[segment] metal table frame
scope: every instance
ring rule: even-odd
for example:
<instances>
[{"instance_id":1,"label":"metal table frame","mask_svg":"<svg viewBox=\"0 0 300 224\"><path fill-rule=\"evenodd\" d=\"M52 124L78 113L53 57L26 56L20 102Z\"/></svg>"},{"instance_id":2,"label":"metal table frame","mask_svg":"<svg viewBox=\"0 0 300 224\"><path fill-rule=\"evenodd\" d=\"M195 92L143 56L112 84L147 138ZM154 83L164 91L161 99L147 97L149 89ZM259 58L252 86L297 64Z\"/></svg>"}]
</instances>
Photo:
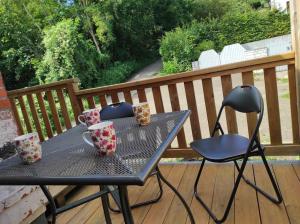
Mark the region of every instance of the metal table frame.
<instances>
[{"instance_id":1,"label":"metal table frame","mask_svg":"<svg viewBox=\"0 0 300 224\"><path fill-rule=\"evenodd\" d=\"M168 134L167 138L162 142L138 175L126 176L90 176L56 177L12 176L1 176L0 172L0 185L39 185L49 202L50 211L52 216L52 223L55 223L56 219L56 215L93 200L97 198L101 197L106 223L110 224L111 222L109 211L108 193L112 192L109 186L116 185L118 194L114 198L123 214L124 220L126 224L134 223L128 198L127 185L143 185L154 169L160 178L166 185L172 189L182 202L187 212L191 222L193 224L195 223L192 213L187 203L177 190L167 181L161 173L157 165L160 159L165 151L174 139L182 127L184 123L190 114L190 111L182 111L182 116L179 121ZM77 201L59 208L57 208L53 198L45 185L100 185L100 191Z\"/></svg>"}]
</instances>

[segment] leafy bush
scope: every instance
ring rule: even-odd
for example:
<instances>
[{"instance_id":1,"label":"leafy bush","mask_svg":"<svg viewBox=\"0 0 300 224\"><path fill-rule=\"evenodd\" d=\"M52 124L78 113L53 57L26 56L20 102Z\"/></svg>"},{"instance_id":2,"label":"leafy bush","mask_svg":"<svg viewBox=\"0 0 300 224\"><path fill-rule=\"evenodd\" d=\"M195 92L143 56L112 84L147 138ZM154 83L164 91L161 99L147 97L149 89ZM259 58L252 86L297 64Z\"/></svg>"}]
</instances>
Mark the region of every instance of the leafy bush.
<instances>
[{"instance_id":1,"label":"leafy bush","mask_svg":"<svg viewBox=\"0 0 300 224\"><path fill-rule=\"evenodd\" d=\"M233 11L235 13L228 13L220 19L209 19L198 22L195 21L188 26L176 29L165 34L161 41L160 49L160 53L163 59L164 65L165 67L162 72L178 72L185 68L184 71L188 70L192 67L190 65L192 61L197 60L201 52L213 48L218 51L222 50L224 46L236 43L245 43L264 39L287 34L290 32L290 22L289 15L275 10L264 10Z\"/></svg>"},{"instance_id":2,"label":"leafy bush","mask_svg":"<svg viewBox=\"0 0 300 224\"><path fill-rule=\"evenodd\" d=\"M132 61L126 61L120 62L122 61L117 61L112 64L108 68L101 70L97 76L97 86L110 85L112 84L124 82L128 80L128 79L132 74L132 73L142 67L145 64L142 62L138 62L134 60L130 60Z\"/></svg>"},{"instance_id":3,"label":"leafy bush","mask_svg":"<svg viewBox=\"0 0 300 224\"><path fill-rule=\"evenodd\" d=\"M75 77L79 77L84 87L91 86L94 82L96 78L95 76L100 68L100 64L105 64L108 59L106 55L99 54L92 45L90 41L85 40L82 34L78 32L79 20L65 19L46 30L43 40L43 43L46 49L45 54L40 62L36 63L36 74L40 81L41 82L51 82Z\"/></svg>"},{"instance_id":4,"label":"leafy bush","mask_svg":"<svg viewBox=\"0 0 300 224\"><path fill-rule=\"evenodd\" d=\"M189 29L185 28L176 28L174 31L166 33L164 37L161 42L160 49L160 53L163 57L163 61L166 62L173 61L173 63L169 64L165 64L168 65L168 66L172 64L173 66L176 64L178 65L174 67L185 67L190 64L190 62L194 59L195 55L195 50L196 37Z\"/></svg>"}]
</instances>

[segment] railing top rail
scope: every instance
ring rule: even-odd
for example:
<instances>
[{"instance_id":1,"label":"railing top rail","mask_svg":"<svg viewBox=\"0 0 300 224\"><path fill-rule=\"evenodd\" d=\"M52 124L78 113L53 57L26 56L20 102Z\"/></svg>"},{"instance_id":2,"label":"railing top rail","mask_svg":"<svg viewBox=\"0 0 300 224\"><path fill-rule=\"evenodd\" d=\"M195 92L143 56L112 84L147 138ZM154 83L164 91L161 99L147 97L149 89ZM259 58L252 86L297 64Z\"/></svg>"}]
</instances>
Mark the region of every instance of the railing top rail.
<instances>
[{"instance_id":1,"label":"railing top rail","mask_svg":"<svg viewBox=\"0 0 300 224\"><path fill-rule=\"evenodd\" d=\"M8 96L10 97L14 97L27 94L30 93L42 91L53 88L63 86L70 83L79 83L79 79L77 78L71 78L73 79L68 79L51 83L40 85L33 86L31 87L27 87L19 89L8 91Z\"/></svg>"},{"instance_id":2,"label":"railing top rail","mask_svg":"<svg viewBox=\"0 0 300 224\"><path fill-rule=\"evenodd\" d=\"M140 80L100 87L86 89L77 91L76 94L78 96L90 95L90 94L102 92L109 92L115 90L129 88L135 88L138 86L150 86L156 83L165 84L170 84L177 80L188 80L209 78L222 75L237 73L241 72L250 71L267 67L272 67L281 65L294 64L295 55L293 51L281 54L272 56L245 61L238 62L230 64L217 66L209 68L192 71L188 72L178 73L171 75L166 76L149 78Z\"/></svg>"}]
</instances>

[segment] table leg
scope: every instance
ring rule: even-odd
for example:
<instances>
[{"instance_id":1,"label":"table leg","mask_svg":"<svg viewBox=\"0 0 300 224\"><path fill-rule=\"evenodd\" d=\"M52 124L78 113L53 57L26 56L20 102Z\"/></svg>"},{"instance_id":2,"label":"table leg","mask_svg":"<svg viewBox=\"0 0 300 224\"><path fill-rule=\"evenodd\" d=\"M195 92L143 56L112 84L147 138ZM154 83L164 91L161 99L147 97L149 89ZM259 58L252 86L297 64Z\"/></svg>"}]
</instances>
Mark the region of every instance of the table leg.
<instances>
[{"instance_id":1,"label":"table leg","mask_svg":"<svg viewBox=\"0 0 300 224\"><path fill-rule=\"evenodd\" d=\"M184 199L176 189L176 188L171 185L162 175L158 167L157 168L158 174L163 182L176 194L183 204L188 214L191 224L195 224L195 221L191 211L188 205Z\"/></svg>"},{"instance_id":2,"label":"table leg","mask_svg":"<svg viewBox=\"0 0 300 224\"><path fill-rule=\"evenodd\" d=\"M129 202L128 197L128 195L127 186L121 185L118 186L120 199L122 213L124 218L125 224L134 224L134 223L133 219Z\"/></svg>"},{"instance_id":3,"label":"table leg","mask_svg":"<svg viewBox=\"0 0 300 224\"><path fill-rule=\"evenodd\" d=\"M57 211L56 207L55 202L51 194L45 185L40 185L40 189L41 188L49 203L50 210L52 218L51 223L54 224L55 224L56 220L56 211Z\"/></svg>"},{"instance_id":4,"label":"table leg","mask_svg":"<svg viewBox=\"0 0 300 224\"><path fill-rule=\"evenodd\" d=\"M101 198L103 210L105 216L106 224L112 224L109 211L108 202L108 194L106 194L101 197ZM100 191L106 190L105 189L105 187L101 185L100 186Z\"/></svg>"}]
</instances>

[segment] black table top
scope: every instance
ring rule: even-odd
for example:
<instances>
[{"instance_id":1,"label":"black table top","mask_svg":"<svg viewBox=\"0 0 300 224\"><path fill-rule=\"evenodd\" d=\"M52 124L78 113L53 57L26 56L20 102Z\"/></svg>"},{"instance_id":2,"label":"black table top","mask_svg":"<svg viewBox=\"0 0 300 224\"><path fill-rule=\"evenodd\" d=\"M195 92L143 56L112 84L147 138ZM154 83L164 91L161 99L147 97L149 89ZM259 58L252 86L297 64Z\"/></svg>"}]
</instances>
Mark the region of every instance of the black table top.
<instances>
[{"instance_id":1,"label":"black table top","mask_svg":"<svg viewBox=\"0 0 300 224\"><path fill-rule=\"evenodd\" d=\"M177 134L190 114L190 111L179 111L175 112L156 114L151 116L151 125L139 127L134 117L117 119L112 120L114 124L117 134L117 146L116 153L112 156L99 157L95 148L86 144L83 140L81 135L87 128L83 125L79 125L42 143L42 160L30 165L24 165L21 160L17 155L0 163L0 185L56 185L63 184L72 185L96 184L119 185L143 185L147 178Z\"/></svg>"}]
</instances>

